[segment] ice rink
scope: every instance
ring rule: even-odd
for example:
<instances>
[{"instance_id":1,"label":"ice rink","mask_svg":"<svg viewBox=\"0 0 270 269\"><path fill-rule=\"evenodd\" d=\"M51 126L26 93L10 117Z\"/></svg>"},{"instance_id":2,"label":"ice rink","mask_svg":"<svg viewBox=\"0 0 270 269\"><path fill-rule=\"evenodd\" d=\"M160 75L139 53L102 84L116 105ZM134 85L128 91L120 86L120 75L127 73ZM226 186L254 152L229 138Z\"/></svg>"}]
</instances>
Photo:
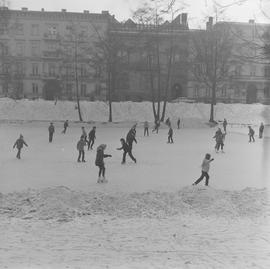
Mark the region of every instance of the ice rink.
<instances>
[{"instance_id":1,"label":"ice rink","mask_svg":"<svg viewBox=\"0 0 270 269\"><path fill-rule=\"evenodd\" d=\"M86 163L76 163L78 153L76 146L81 134L81 126L85 126L88 133L93 125L87 124L70 123L70 127L65 135L61 133L63 123L57 123L53 143L48 143L48 122L39 123L1 123L0 128L0 190L4 193L32 188L37 189L46 187L65 186L76 190L114 192L120 191L129 192L144 192L148 190L171 191L190 185L200 176L200 165L205 154L209 152L216 159L211 163L210 176L210 186L220 189L239 190L248 187L263 188L269 186L269 138L261 139L256 138L256 143L248 143L247 128L228 128L228 133L225 142L225 153L215 153L214 148L215 142L213 138L216 128L180 129L174 129L174 144L167 144L167 134L168 130L164 125L158 134L150 132L150 137L143 137L143 128L139 125L137 129L137 138L138 144L134 144L133 152L138 161L136 165L127 157L126 165L121 165L122 152L115 149L120 146L120 137L125 138L131 124L98 124L94 149L86 152ZM96 183L98 170L94 164L96 152L96 146L102 143L107 144L106 152L113 155L112 158L105 159L106 167L106 177L110 183L100 185ZM21 160L16 159L16 151L12 147L19 134L23 135L29 147L23 147Z\"/></svg>"}]
</instances>

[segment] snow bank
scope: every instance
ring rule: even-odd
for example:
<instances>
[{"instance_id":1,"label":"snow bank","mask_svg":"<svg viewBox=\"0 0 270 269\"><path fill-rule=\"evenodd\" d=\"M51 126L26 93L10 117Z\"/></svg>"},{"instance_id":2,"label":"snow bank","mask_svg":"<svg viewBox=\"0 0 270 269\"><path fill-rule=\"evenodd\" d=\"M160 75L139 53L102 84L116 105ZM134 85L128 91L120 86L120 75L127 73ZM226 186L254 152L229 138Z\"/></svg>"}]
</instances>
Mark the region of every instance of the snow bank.
<instances>
[{"instance_id":1,"label":"snow bank","mask_svg":"<svg viewBox=\"0 0 270 269\"><path fill-rule=\"evenodd\" d=\"M56 105L53 101L37 100L16 100L5 98L0 98L0 120L46 120L51 121L68 119L73 121L78 120L78 114L76 108L75 102L67 101L58 101ZM220 103L215 106L215 118L222 121L225 117L231 123L242 123L257 124L262 121L270 123L270 107L260 104L222 104ZM174 121L180 116L186 126L196 126L208 121L209 117L210 105L201 103L168 103L166 117L170 117ZM113 121L117 122L122 121L153 121L152 107L150 102L142 102L138 103L132 102L119 102L113 104ZM108 104L103 102L93 102L81 101L81 108L84 121L108 121Z\"/></svg>"},{"instance_id":2,"label":"snow bank","mask_svg":"<svg viewBox=\"0 0 270 269\"><path fill-rule=\"evenodd\" d=\"M29 190L22 192L16 192L8 194L0 195L1 206L0 207L0 216L14 217L25 219L33 219L46 220L50 219L60 221L70 221L76 217L80 217L86 215L105 215L128 218L135 217L162 218L184 214L192 215L193 214L203 217L208 217L212 216L217 217L233 218L246 217L250 218L264 216L269 216L270 210L268 197L268 193L266 189L255 189L247 188L241 191L226 191L203 187L187 187L173 193L160 192L132 193L105 194L96 192L86 193L77 191L73 191L65 187L57 187L40 190Z\"/></svg>"}]
</instances>

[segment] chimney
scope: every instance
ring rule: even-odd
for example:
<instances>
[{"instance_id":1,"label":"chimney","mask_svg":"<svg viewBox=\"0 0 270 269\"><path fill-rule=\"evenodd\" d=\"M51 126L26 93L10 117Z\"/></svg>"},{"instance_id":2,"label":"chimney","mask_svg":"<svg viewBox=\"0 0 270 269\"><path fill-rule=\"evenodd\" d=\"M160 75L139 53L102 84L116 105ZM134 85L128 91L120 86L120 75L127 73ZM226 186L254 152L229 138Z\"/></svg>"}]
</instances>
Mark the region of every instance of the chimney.
<instances>
[{"instance_id":1,"label":"chimney","mask_svg":"<svg viewBox=\"0 0 270 269\"><path fill-rule=\"evenodd\" d=\"M41 11L44 12L44 8L42 8Z\"/></svg>"},{"instance_id":2,"label":"chimney","mask_svg":"<svg viewBox=\"0 0 270 269\"><path fill-rule=\"evenodd\" d=\"M250 19L249 22L249 24L254 24L255 22L255 20L254 19Z\"/></svg>"},{"instance_id":3,"label":"chimney","mask_svg":"<svg viewBox=\"0 0 270 269\"><path fill-rule=\"evenodd\" d=\"M24 7L22 7L21 10L24 11L28 11L28 8Z\"/></svg>"},{"instance_id":4,"label":"chimney","mask_svg":"<svg viewBox=\"0 0 270 269\"><path fill-rule=\"evenodd\" d=\"M207 23L206 24L206 29L208 30L212 28L213 24L213 17L209 17L209 19Z\"/></svg>"},{"instance_id":5,"label":"chimney","mask_svg":"<svg viewBox=\"0 0 270 269\"><path fill-rule=\"evenodd\" d=\"M182 13L181 16L181 24L186 25L187 25L187 18L188 14L186 13Z\"/></svg>"},{"instance_id":6,"label":"chimney","mask_svg":"<svg viewBox=\"0 0 270 269\"><path fill-rule=\"evenodd\" d=\"M109 11L104 11L103 9L102 14L105 15L109 15Z\"/></svg>"},{"instance_id":7,"label":"chimney","mask_svg":"<svg viewBox=\"0 0 270 269\"><path fill-rule=\"evenodd\" d=\"M85 10L83 11L85 14L89 14L89 10Z\"/></svg>"},{"instance_id":8,"label":"chimney","mask_svg":"<svg viewBox=\"0 0 270 269\"><path fill-rule=\"evenodd\" d=\"M66 9L63 9L60 11L65 12L66 12Z\"/></svg>"}]
</instances>

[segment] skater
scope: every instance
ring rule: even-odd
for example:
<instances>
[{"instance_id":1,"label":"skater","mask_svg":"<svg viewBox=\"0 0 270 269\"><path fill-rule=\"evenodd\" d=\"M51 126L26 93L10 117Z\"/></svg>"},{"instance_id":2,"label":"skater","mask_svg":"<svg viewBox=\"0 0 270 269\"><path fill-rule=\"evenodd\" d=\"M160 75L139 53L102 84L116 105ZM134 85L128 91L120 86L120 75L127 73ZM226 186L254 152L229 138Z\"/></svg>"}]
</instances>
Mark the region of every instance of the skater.
<instances>
[{"instance_id":1,"label":"skater","mask_svg":"<svg viewBox=\"0 0 270 269\"><path fill-rule=\"evenodd\" d=\"M173 140L172 135L173 137L173 130L171 126L169 126L168 138L168 142L166 143L174 143Z\"/></svg>"},{"instance_id":2,"label":"skater","mask_svg":"<svg viewBox=\"0 0 270 269\"><path fill-rule=\"evenodd\" d=\"M148 137L149 135L149 125L148 121L145 121L144 124L144 136L146 136L146 133Z\"/></svg>"},{"instance_id":3,"label":"skater","mask_svg":"<svg viewBox=\"0 0 270 269\"><path fill-rule=\"evenodd\" d=\"M16 157L17 159L21 159L20 153L21 155L21 149L23 148L23 144L24 145L28 147L27 143L25 142L23 137L21 133L20 136L16 141L13 146L13 150L16 146L18 151Z\"/></svg>"},{"instance_id":4,"label":"skater","mask_svg":"<svg viewBox=\"0 0 270 269\"><path fill-rule=\"evenodd\" d=\"M85 127L83 126L81 127L82 131L82 135L84 138L86 142L87 140L87 134L85 130Z\"/></svg>"},{"instance_id":5,"label":"skater","mask_svg":"<svg viewBox=\"0 0 270 269\"><path fill-rule=\"evenodd\" d=\"M64 128L62 132L64 135L66 132L67 128L69 125L68 121L67 119L64 123Z\"/></svg>"},{"instance_id":6,"label":"skater","mask_svg":"<svg viewBox=\"0 0 270 269\"><path fill-rule=\"evenodd\" d=\"M263 138L264 125L262 122L259 128L259 137L260 139Z\"/></svg>"},{"instance_id":7,"label":"skater","mask_svg":"<svg viewBox=\"0 0 270 269\"><path fill-rule=\"evenodd\" d=\"M136 163L136 158L133 156L129 146L125 141L124 138L121 138L120 141L122 146L119 148L117 148L117 150L121 150L125 151L123 153L122 161L121 164L125 164L126 160L126 156L127 152L128 154L132 160Z\"/></svg>"},{"instance_id":8,"label":"skater","mask_svg":"<svg viewBox=\"0 0 270 269\"><path fill-rule=\"evenodd\" d=\"M169 128L171 124L170 119L169 117L168 117L165 122L165 123Z\"/></svg>"},{"instance_id":9,"label":"skater","mask_svg":"<svg viewBox=\"0 0 270 269\"><path fill-rule=\"evenodd\" d=\"M226 119L224 117L223 126L224 132L226 133L227 124L228 124Z\"/></svg>"},{"instance_id":10,"label":"skater","mask_svg":"<svg viewBox=\"0 0 270 269\"><path fill-rule=\"evenodd\" d=\"M108 181L105 178L105 167L104 158L111 157L112 157L112 155L106 154L104 154L104 150L106 149L106 144L101 144L101 145L97 147L97 152L96 156L95 165L99 167L99 171L97 184L98 183L104 183Z\"/></svg>"},{"instance_id":11,"label":"skater","mask_svg":"<svg viewBox=\"0 0 270 269\"><path fill-rule=\"evenodd\" d=\"M152 132L156 131L157 134L160 126L160 121L156 119L155 121L154 130L153 128Z\"/></svg>"},{"instance_id":12,"label":"skater","mask_svg":"<svg viewBox=\"0 0 270 269\"><path fill-rule=\"evenodd\" d=\"M216 141L215 148L216 153L218 153L220 146L223 150L223 136L222 132L220 128L219 127L215 134L213 138L215 138Z\"/></svg>"},{"instance_id":13,"label":"skater","mask_svg":"<svg viewBox=\"0 0 270 269\"><path fill-rule=\"evenodd\" d=\"M49 128L48 126L49 136L49 142L51 143L53 139L53 135L55 131L55 128L52 122L51 121Z\"/></svg>"},{"instance_id":14,"label":"skater","mask_svg":"<svg viewBox=\"0 0 270 269\"><path fill-rule=\"evenodd\" d=\"M95 131L96 133L96 127L95 125L89 133L88 136L88 150L91 149L92 151L94 143L94 142L96 138Z\"/></svg>"},{"instance_id":15,"label":"skater","mask_svg":"<svg viewBox=\"0 0 270 269\"><path fill-rule=\"evenodd\" d=\"M255 132L250 125L249 127L248 125L249 130L249 134L248 132L249 138L249 142L255 142L255 140L254 136Z\"/></svg>"},{"instance_id":16,"label":"skater","mask_svg":"<svg viewBox=\"0 0 270 269\"><path fill-rule=\"evenodd\" d=\"M77 144L77 150L79 151L79 155L77 161L77 162L81 162L81 158L83 163L84 161L85 163L85 153L84 148L86 144L86 142L84 137L83 134L80 138L80 139Z\"/></svg>"},{"instance_id":17,"label":"skater","mask_svg":"<svg viewBox=\"0 0 270 269\"><path fill-rule=\"evenodd\" d=\"M133 127L135 126L133 126L128 133L126 137L126 141L130 149L130 152L132 152L133 141L134 142L137 144L137 141L135 137L136 135L136 129Z\"/></svg>"},{"instance_id":18,"label":"skater","mask_svg":"<svg viewBox=\"0 0 270 269\"><path fill-rule=\"evenodd\" d=\"M177 128L180 129L180 118L178 118L177 123Z\"/></svg>"},{"instance_id":19,"label":"skater","mask_svg":"<svg viewBox=\"0 0 270 269\"><path fill-rule=\"evenodd\" d=\"M192 185L196 185L201 181L202 181L204 177L206 178L205 182L205 186L208 186L209 181L209 177L210 178L208 173L210 168L210 161L211 163L214 159L213 157L211 160L211 155L208 153L207 153L204 158L201 166L202 169L200 178L195 181Z\"/></svg>"}]
</instances>

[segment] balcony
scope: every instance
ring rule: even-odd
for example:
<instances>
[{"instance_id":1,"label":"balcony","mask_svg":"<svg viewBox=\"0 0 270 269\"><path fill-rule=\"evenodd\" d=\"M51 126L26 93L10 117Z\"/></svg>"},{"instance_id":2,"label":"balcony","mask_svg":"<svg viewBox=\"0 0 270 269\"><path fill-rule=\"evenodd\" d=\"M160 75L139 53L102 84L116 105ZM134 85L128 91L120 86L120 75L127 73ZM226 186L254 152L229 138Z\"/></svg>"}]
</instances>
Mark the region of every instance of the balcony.
<instances>
[{"instance_id":1,"label":"balcony","mask_svg":"<svg viewBox=\"0 0 270 269\"><path fill-rule=\"evenodd\" d=\"M60 39L60 35L58 34L54 34L46 33L43 35L43 39L45 40L52 41L59 41Z\"/></svg>"},{"instance_id":2,"label":"balcony","mask_svg":"<svg viewBox=\"0 0 270 269\"><path fill-rule=\"evenodd\" d=\"M59 58L59 56L60 56L58 51L43 51L43 57L46 58Z\"/></svg>"}]
</instances>

